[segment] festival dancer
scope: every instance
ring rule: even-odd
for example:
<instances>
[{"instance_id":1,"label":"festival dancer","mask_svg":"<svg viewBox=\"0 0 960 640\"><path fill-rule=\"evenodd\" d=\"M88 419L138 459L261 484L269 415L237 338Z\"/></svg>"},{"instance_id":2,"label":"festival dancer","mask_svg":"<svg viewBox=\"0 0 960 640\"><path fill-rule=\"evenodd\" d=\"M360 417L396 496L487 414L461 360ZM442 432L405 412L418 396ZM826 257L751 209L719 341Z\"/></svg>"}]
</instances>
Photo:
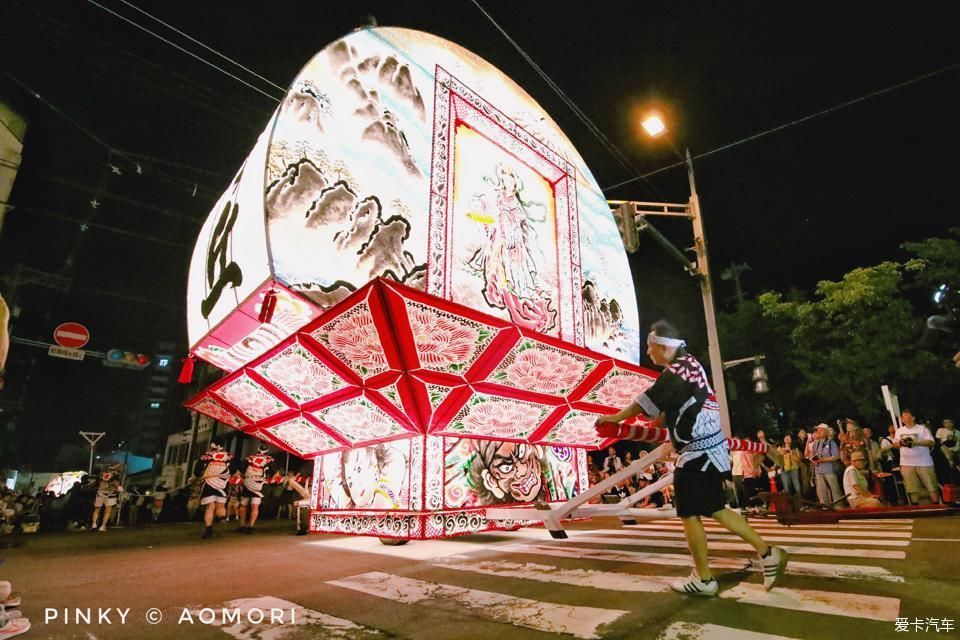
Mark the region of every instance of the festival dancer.
<instances>
[{"instance_id":1,"label":"festival dancer","mask_svg":"<svg viewBox=\"0 0 960 640\"><path fill-rule=\"evenodd\" d=\"M248 456L240 463L239 472L242 476L242 483L240 487L240 496L239 517L240 525L238 531L247 534L252 534L254 526L258 518L260 505L263 497L262 487L276 472L274 465L274 458L268 455L269 448L267 444L262 443L255 454Z\"/></svg>"},{"instance_id":2,"label":"festival dancer","mask_svg":"<svg viewBox=\"0 0 960 640\"><path fill-rule=\"evenodd\" d=\"M115 468L111 467L101 472L97 484L97 489L92 516L91 531L106 532L108 523L114 507L117 505L119 494L122 490ZM98 518L101 508L103 509L103 516L99 530L97 526Z\"/></svg>"},{"instance_id":3,"label":"festival dancer","mask_svg":"<svg viewBox=\"0 0 960 640\"><path fill-rule=\"evenodd\" d=\"M204 507L204 518L205 530L201 537L207 539L213 537L213 529L214 517L223 518L226 514L226 490L227 484L234 471L232 460L232 455L225 451L220 444L211 442L207 451L199 457L194 469L194 476L198 477L201 483L200 500L200 505Z\"/></svg>"},{"instance_id":4,"label":"festival dancer","mask_svg":"<svg viewBox=\"0 0 960 640\"><path fill-rule=\"evenodd\" d=\"M713 596L719 592L718 584L710 569L706 534L701 518L707 515L751 545L760 556L765 590L771 589L783 576L789 555L781 548L769 546L742 516L726 507L723 482L730 472L730 452L720 424L719 407L713 397L704 369L699 361L685 351L686 344L670 324L662 320L654 324L647 339L647 353L654 364L666 368L654 385L636 397L632 403L615 414L598 418L598 433L603 436L615 435L614 426L600 423L617 423L641 414L655 419L663 416L663 425L668 430L672 446L678 452L674 474L675 505L683 523L688 545L696 567L688 579L675 582L671 586L675 591L692 595Z\"/></svg>"}]
</instances>

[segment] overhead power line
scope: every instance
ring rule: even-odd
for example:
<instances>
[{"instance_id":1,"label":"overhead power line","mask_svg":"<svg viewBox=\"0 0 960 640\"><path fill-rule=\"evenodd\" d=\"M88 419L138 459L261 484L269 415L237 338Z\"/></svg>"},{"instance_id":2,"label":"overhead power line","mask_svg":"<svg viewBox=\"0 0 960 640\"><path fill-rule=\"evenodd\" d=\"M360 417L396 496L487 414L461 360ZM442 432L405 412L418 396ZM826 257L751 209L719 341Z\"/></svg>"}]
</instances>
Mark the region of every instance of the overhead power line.
<instances>
[{"instance_id":1,"label":"overhead power line","mask_svg":"<svg viewBox=\"0 0 960 640\"><path fill-rule=\"evenodd\" d=\"M87 0L87 2L101 9L130 24L177 49L184 53L209 66L234 79L275 102L279 103L280 99L266 92L236 75L199 55L192 52L187 49L141 25L135 21L120 14L100 4L94 0Z\"/></svg>"},{"instance_id":2,"label":"overhead power line","mask_svg":"<svg viewBox=\"0 0 960 640\"><path fill-rule=\"evenodd\" d=\"M270 85L280 91L286 94L286 89L278 85L267 78L239 63L186 33L166 22L152 15L141 8L126 0L121 0L122 3L155 21L218 56Z\"/></svg>"},{"instance_id":3,"label":"overhead power line","mask_svg":"<svg viewBox=\"0 0 960 640\"><path fill-rule=\"evenodd\" d=\"M33 213L76 224L82 227L84 226L102 230L142 240L159 243L173 247L190 249L192 247L188 244L168 240L108 225L93 222L44 210L29 206L20 205L16 205L15 209L21 211Z\"/></svg>"},{"instance_id":4,"label":"overhead power line","mask_svg":"<svg viewBox=\"0 0 960 640\"><path fill-rule=\"evenodd\" d=\"M694 156L694 160L708 157L712 155L758 139L828 114L919 82L960 68L960 63L954 63L947 66L915 77L838 104L756 133ZM684 166L684 161L676 162L640 176L628 179L605 188L605 192L634 182L639 179L647 179L658 174L677 167Z\"/></svg>"},{"instance_id":5,"label":"overhead power line","mask_svg":"<svg viewBox=\"0 0 960 640\"><path fill-rule=\"evenodd\" d=\"M155 174L164 178L169 182L175 183L184 188L198 190L199 186L196 180L188 180L153 167L146 163L137 160L124 152L113 147L105 140L76 120L64 111L42 96L34 89L6 70L0 69L1 73L9 78L22 89L95 142L107 150L110 155L122 158L132 166L149 166ZM219 196L219 192L203 188L203 190Z\"/></svg>"},{"instance_id":6,"label":"overhead power line","mask_svg":"<svg viewBox=\"0 0 960 640\"><path fill-rule=\"evenodd\" d=\"M571 110L574 114L609 152L620 165L628 172L637 175L629 181L646 179L627 157L599 128L525 51L476 0L470 0L514 48L520 55ZM648 183L654 192L658 192L654 184Z\"/></svg>"}]
</instances>

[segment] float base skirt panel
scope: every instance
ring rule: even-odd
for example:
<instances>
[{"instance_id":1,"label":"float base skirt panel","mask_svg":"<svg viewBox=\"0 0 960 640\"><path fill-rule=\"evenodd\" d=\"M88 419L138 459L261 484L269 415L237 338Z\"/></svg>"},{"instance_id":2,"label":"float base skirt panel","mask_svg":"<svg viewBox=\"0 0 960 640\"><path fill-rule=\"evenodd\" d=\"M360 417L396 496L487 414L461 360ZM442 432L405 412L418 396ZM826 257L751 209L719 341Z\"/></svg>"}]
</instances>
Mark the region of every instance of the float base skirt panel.
<instances>
[{"instance_id":1,"label":"float base skirt panel","mask_svg":"<svg viewBox=\"0 0 960 640\"><path fill-rule=\"evenodd\" d=\"M484 508L467 511L447 511L435 513L372 513L368 511L345 512L311 511L309 531L313 533L330 533L413 540L440 539L492 531L511 531L527 525L542 525L541 521L495 521L486 519Z\"/></svg>"}]
</instances>

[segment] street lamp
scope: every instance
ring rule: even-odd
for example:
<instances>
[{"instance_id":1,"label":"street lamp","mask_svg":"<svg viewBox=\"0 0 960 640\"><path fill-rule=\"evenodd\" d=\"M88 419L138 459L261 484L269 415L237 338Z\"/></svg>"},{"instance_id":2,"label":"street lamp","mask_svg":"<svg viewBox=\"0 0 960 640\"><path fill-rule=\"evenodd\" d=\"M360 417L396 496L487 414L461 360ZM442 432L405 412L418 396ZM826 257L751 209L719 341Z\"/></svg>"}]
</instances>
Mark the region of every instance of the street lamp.
<instances>
[{"instance_id":1,"label":"street lamp","mask_svg":"<svg viewBox=\"0 0 960 640\"><path fill-rule=\"evenodd\" d=\"M713 374L714 391L719 404L722 430L729 438L731 429L727 396L723 373L723 362L720 350L712 283L701 207L696 187L694 171L690 153L688 149L681 157L687 169L690 197L687 204L678 204L624 201L607 201L612 206L616 206L613 213L623 235L627 252L635 252L637 248L637 231L645 231L673 257L679 261L687 272L698 278L702 295L707 333L710 368ZM694 239L695 261L690 261L686 255L651 225L647 216L683 217L691 220ZM642 128L653 138L667 133L667 128L659 114L651 114L642 121ZM670 146L679 155L675 147Z\"/></svg>"},{"instance_id":2,"label":"street lamp","mask_svg":"<svg viewBox=\"0 0 960 640\"><path fill-rule=\"evenodd\" d=\"M642 121L641 125L646 132L651 138L655 138L666 132L666 126L661 117L657 114L650 114Z\"/></svg>"}]
</instances>

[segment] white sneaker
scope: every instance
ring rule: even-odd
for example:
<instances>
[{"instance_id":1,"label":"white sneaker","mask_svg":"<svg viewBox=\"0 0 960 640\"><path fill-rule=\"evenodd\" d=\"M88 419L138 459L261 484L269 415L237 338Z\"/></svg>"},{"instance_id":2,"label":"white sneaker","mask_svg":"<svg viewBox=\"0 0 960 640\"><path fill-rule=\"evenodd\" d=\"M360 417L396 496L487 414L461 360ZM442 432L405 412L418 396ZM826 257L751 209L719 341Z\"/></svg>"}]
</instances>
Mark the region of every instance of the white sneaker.
<instances>
[{"instance_id":1,"label":"white sneaker","mask_svg":"<svg viewBox=\"0 0 960 640\"><path fill-rule=\"evenodd\" d=\"M671 588L675 591L683 594L707 597L711 597L717 595L719 589L717 580L714 578L707 582L701 580L696 571L693 571L688 579L676 581L670 584Z\"/></svg>"},{"instance_id":2,"label":"white sneaker","mask_svg":"<svg viewBox=\"0 0 960 640\"><path fill-rule=\"evenodd\" d=\"M770 554L765 558L761 558L761 564L763 571L763 578L764 588L769 591L777 584L785 573L785 569L789 559L789 554L780 547L770 547Z\"/></svg>"},{"instance_id":3,"label":"white sneaker","mask_svg":"<svg viewBox=\"0 0 960 640\"><path fill-rule=\"evenodd\" d=\"M106 532L107 530L106 526L104 525L103 525L97 530L100 532Z\"/></svg>"}]
</instances>

